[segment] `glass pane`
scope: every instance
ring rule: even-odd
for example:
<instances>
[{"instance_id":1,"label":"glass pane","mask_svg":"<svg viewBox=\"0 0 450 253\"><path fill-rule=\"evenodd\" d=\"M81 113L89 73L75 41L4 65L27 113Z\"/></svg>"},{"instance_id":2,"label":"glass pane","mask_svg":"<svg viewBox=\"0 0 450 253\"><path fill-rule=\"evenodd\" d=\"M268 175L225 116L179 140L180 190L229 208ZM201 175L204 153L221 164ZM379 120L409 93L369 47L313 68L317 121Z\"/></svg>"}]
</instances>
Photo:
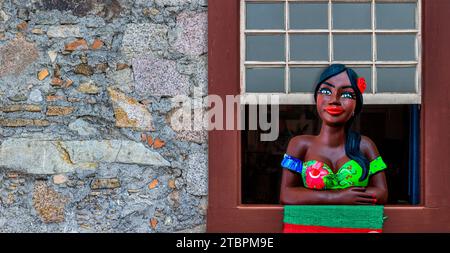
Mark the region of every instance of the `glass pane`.
<instances>
[{"instance_id":1,"label":"glass pane","mask_svg":"<svg viewBox=\"0 0 450 253\"><path fill-rule=\"evenodd\" d=\"M305 92L314 93L315 86L319 79L320 74L326 67L310 67L312 68L306 67L302 68L298 67L294 67L290 69L290 80L291 84L290 89L291 92Z\"/></svg>"},{"instance_id":2,"label":"glass pane","mask_svg":"<svg viewBox=\"0 0 450 253\"><path fill-rule=\"evenodd\" d=\"M290 19L289 23L290 25L290 29L328 29L328 5L326 1L322 3L290 3L289 6Z\"/></svg>"},{"instance_id":3,"label":"glass pane","mask_svg":"<svg viewBox=\"0 0 450 253\"><path fill-rule=\"evenodd\" d=\"M285 29L285 23L284 12L285 8L284 3L246 3L246 29Z\"/></svg>"},{"instance_id":4,"label":"glass pane","mask_svg":"<svg viewBox=\"0 0 450 253\"><path fill-rule=\"evenodd\" d=\"M371 29L372 25L371 24L371 3L335 3L332 5L333 19L333 29Z\"/></svg>"},{"instance_id":5,"label":"glass pane","mask_svg":"<svg viewBox=\"0 0 450 253\"><path fill-rule=\"evenodd\" d=\"M329 56L328 55L328 35L305 35L290 35L290 45L291 49L290 54L290 59L296 61L308 61L317 60L328 61Z\"/></svg>"},{"instance_id":6,"label":"glass pane","mask_svg":"<svg viewBox=\"0 0 450 253\"><path fill-rule=\"evenodd\" d=\"M282 68L247 68L246 73L246 92L285 92L285 71L284 67Z\"/></svg>"},{"instance_id":7,"label":"glass pane","mask_svg":"<svg viewBox=\"0 0 450 253\"><path fill-rule=\"evenodd\" d=\"M377 60L394 60L398 61L403 60L416 60L415 53L415 35L377 35Z\"/></svg>"},{"instance_id":8,"label":"glass pane","mask_svg":"<svg viewBox=\"0 0 450 253\"><path fill-rule=\"evenodd\" d=\"M248 35L246 42L246 61L285 61L285 50L284 52L285 44L285 35Z\"/></svg>"},{"instance_id":9,"label":"glass pane","mask_svg":"<svg viewBox=\"0 0 450 253\"><path fill-rule=\"evenodd\" d=\"M376 25L377 29L415 29L416 27L415 15L416 11L416 3L376 3Z\"/></svg>"},{"instance_id":10,"label":"glass pane","mask_svg":"<svg viewBox=\"0 0 450 253\"><path fill-rule=\"evenodd\" d=\"M372 35L334 35L334 59L343 61L347 60L348 61L354 60L355 61L372 61Z\"/></svg>"},{"instance_id":11,"label":"glass pane","mask_svg":"<svg viewBox=\"0 0 450 253\"><path fill-rule=\"evenodd\" d=\"M377 68L377 93L384 92L394 92L415 93L416 91L415 87L416 83L416 67L390 68L384 67L382 68Z\"/></svg>"}]
</instances>

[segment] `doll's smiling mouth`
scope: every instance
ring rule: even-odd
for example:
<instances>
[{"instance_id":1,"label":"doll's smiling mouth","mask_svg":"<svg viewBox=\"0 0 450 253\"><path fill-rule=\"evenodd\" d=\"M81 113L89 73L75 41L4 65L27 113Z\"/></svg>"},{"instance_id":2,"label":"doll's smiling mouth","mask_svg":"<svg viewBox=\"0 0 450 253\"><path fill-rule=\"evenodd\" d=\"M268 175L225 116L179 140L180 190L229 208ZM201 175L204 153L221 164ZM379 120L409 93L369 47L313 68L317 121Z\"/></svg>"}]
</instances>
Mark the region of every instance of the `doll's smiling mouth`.
<instances>
[{"instance_id":1,"label":"doll's smiling mouth","mask_svg":"<svg viewBox=\"0 0 450 253\"><path fill-rule=\"evenodd\" d=\"M324 109L330 114L336 116L341 114L345 111L344 110L341 106L328 106Z\"/></svg>"}]
</instances>

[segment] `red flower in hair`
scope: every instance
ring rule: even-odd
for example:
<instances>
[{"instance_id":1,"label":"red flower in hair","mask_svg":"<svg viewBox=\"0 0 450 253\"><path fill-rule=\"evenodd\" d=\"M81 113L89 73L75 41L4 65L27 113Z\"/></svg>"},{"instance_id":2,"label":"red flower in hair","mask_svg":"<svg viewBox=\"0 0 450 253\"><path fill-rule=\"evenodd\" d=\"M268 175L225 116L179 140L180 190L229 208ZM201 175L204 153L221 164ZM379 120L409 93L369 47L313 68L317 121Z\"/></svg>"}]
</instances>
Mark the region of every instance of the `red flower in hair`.
<instances>
[{"instance_id":1,"label":"red flower in hair","mask_svg":"<svg viewBox=\"0 0 450 253\"><path fill-rule=\"evenodd\" d=\"M364 92L366 89L367 85L365 79L362 77L361 77L357 79L357 85L361 93L365 93Z\"/></svg>"}]
</instances>

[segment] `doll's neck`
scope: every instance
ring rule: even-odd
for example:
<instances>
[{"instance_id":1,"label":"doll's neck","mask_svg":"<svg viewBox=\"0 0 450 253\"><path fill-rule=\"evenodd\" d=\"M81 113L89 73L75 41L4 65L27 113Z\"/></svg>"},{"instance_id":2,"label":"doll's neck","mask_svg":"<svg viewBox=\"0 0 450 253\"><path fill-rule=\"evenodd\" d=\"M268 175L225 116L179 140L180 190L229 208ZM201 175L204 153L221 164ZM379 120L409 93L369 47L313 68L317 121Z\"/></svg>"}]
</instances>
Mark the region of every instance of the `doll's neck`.
<instances>
[{"instance_id":1,"label":"doll's neck","mask_svg":"<svg viewBox=\"0 0 450 253\"><path fill-rule=\"evenodd\" d=\"M335 147L343 145L345 142L345 138L346 136L345 131L345 127L343 126L332 126L324 124L322 124L321 130L318 136L320 142L326 145L331 147Z\"/></svg>"}]
</instances>

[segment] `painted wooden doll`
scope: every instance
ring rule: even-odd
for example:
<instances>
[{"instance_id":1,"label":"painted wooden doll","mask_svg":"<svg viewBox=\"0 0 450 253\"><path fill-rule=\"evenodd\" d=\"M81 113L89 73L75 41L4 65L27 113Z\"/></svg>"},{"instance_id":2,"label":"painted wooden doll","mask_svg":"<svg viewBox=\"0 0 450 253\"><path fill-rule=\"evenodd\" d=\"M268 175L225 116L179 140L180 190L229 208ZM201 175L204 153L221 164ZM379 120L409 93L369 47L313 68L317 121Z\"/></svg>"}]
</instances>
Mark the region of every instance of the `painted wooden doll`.
<instances>
[{"instance_id":1,"label":"painted wooden doll","mask_svg":"<svg viewBox=\"0 0 450 253\"><path fill-rule=\"evenodd\" d=\"M299 205L303 204L320 205L324 204L339 205L354 205L383 204L387 202L388 192L384 170L386 166L378 152L376 145L368 138L350 129L355 118L361 111L363 103L363 93L366 88L365 78L360 77L351 69L342 64L334 64L326 68L321 75L314 92L318 115L322 121L320 133L316 136L308 135L296 136L290 140L286 153L282 161L283 171L280 195L280 203L286 205Z\"/></svg>"}]
</instances>

